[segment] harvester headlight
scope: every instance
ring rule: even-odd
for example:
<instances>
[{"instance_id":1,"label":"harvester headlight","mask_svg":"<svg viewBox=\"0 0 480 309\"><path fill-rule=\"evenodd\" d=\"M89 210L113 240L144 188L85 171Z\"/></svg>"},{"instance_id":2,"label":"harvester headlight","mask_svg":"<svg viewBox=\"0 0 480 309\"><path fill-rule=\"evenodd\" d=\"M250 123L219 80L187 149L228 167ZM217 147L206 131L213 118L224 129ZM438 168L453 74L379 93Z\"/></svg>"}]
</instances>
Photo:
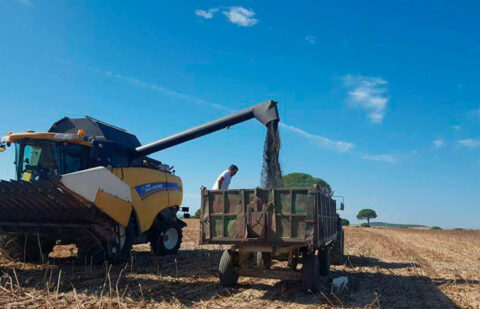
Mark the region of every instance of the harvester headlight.
<instances>
[{"instance_id":1,"label":"harvester headlight","mask_svg":"<svg viewBox=\"0 0 480 309\"><path fill-rule=\"evenodd\" d=\"M54 134L53 139L55 140L64 141L73 140L77 138L77 137L73 135L63 134Z\"/></svg>"}]
</instances>

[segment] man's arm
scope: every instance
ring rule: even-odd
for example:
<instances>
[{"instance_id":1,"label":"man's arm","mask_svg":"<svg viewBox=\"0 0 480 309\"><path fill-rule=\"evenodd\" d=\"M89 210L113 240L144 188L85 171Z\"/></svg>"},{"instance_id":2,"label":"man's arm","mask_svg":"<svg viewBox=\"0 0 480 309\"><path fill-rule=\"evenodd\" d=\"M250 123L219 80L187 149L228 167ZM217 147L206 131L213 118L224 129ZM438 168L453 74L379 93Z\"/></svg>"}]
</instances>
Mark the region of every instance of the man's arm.
<instances>
[{"instance_id":1,"label":"man's arm","mask_svg":"<svg viewBox=\"0 0 480 309\"><path fill-rule=\"evenodd\" d=\"M218 190L221 190L222 187L221 187L224 180L224 179L223 175L222 177L220 177L217 184L218 184Z\"/></svg>"}]
</instances>

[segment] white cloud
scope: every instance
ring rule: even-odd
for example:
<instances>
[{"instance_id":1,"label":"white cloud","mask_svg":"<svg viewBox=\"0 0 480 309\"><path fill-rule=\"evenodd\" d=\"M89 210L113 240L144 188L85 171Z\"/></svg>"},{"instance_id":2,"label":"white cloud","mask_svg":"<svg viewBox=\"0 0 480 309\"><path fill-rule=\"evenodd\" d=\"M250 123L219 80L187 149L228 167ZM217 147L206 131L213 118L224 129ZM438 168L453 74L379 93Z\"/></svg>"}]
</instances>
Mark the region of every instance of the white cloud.
<instances>
[{"instance_id":1,"label":"white cloud","mask_svg":"<svg viewBox=\"0 0 480 309\"><path fill-rule=\"evenodd\" d=\"M472 117L480 121L480 106L478 109L474 110L469 113L471 116Z\"/></svg>"},{"instance_id":2,"label":"white cloud","mask_svg":"<svg viewBox=\"0 0 480 309\"><path fill-rule=\"evenodd\" d=\"M456 132L457 130L457 132L461 130L461 126L457 125L453 125L452 127Z\"/></svg>"},{"instance_id":3,"label":"white cloud","mask_svg":"<svg viewBox=\"0 0 480 309\"><path fill-rule=\"evenodd\" d=\"M139 79L124 75L120 74L113 73L109 70L98 68L90 67L88 68L92 70L113 78L125 81L135 86L139 86L147 88L153 91L161 93L187 101L202 105L207 105L213 108L229 112L233 112L233 110L220 104L213 103L200 99L199 99L187 94L170 89L164 87L156 84L143 81Z\"/></svg>"},{"instance_id":4,"label":"white cloud","mask_svg":"<svg viewBox=\"0 0 480 309\"><path fill-rule=\"evenodd\" d=\"M480 52L480 44L479 46L475 46L469 49L468 51L469 53L473 53Z\"/></svg>"},{"instance_id":5,"label":"white cloud","mask_svg":"<svg viewBox=\"0 0 480 309\"><path fill-rule=\"evenodd\" d=\"M312 35L306 35L305 38L306 41L312 44L315 44L316 42L316 40L314 36Z\"/></svg>"},{"instance_id":6,"label":"white cloud","mask_svg":"<svg viewBox=\"0 0 480 309\"><path fill-rule=\"evenodd\" d=\"M388 101L388 82L381 78L358 75L347 75L343 77L344 85L348 91L347 96L347 100L350 106L362 109L366 111L368 116L373 123L380 123L382 122L386 112L385 112Z\"/></svg>"},{"instance_id":7,"label":"white cloud","mask_svg":"<svg viewBox=\"0 0 480 309\"><path fill-rule=\"evenodd\" d=\"M108 70L96 67L89 67L85 67L90 70L114 79L125 81L134 86L147 88L152 91L158 92L169 96L174 97L190 102L207 106L219 110L230 113L235 111L230 108L221 104L212 103L181 92L166 88L162 86L125 75L118 74ZM346 152L354 148L354 144L342 141L334 141L322 136L315 135L296 127L279 122L280 126L298 135L314 141L323 148L333 150L339 152ZM69 60L65 60L47 55L43 56L49 59L56 61L63 64L72 65L76 65Z\"/></svg>"},{"instance_id":8,"label":"white cloud","mask_svg":"<svg viewBox=\"0 0 480 309\"><path fill-rule=\"evenodd\" d=\"M480 138L478 139L467 139L459 140L457 143L459 146L469 148L473 148L480 147Z\"/></svg>"},{"instance_id":9,"label":"white cloud","mask_svg":"<svg viewBox=\"0 0 480 309\"><path fill-rule=\"evenodd\" d=\"M472 110L470 110L467 114L470 119L472 119L480 121L480 106L479 108Z\"/></svg>"},{"instance_id":10,"label":"white cloud","mask_svg":"<svg viewBox=\"0 0 480 309\"><path fill-rule=\"evenodd\" d=\"M434 146L435 148L439 148L443 146L444 146L445 142L441 139L437 139L433 141Z\"/></svg>"},{"instance_id":11,"label":"white cloud","mask_svg":"<svg viewBox=\"0 0 480 309\"><path fill-rule=\"evenodd\" d=\"M382 154L380 155L365 155L361 158L365 160L378 161L390 163L394 163L398 161L394 158L395 157L388 155Z\"/></svg>"},{"instance_id":12,"label":"white cloud","mask_svg":"<svg viewBox=\"0 0 480 309\"><path fill-rule=\"evenodd\" d=\"M31 0L19 0L17 1L25 5L33 6L33 4Z\"/></svg>"},{"instance_id":13,"label":"white cloud","mask_svg":"<svg viewBox=\"0 0 480 309\"><path fill-rule=\"evenodd\" d=\"M143 81L139 79L124 75L113 73L109 70L98 68L89 68L92 70L112 78L125 81L134 86L139 86L144 87L156 92L162 93L169 96L178 98L187 101L202 105L210 106L210 107L230 113L235 111L226 106L206 101L187 94L163 87L159 85ZM341 153L346 152L354 148L354 144L342 141L335 141L322 136L312 134L299 128L285 124L281 121L278 125L298 135L311 140L323 148L336 151Z\"/></svg>"},{"instance_id":14,"label":"white cloud","mask_svg":"<svg viewBox=\"0 0 480 309\"><path fill-rule=\"evenodd\" d=\"M94 70L103 74L117 79L126 81L135 86L140 86L148 88L153 91L159 92L170 96L175 97L201 105L206 105L219 110L225 111L230 113L235 111L230 108L220 104L208 102L198 98L151 83L127 76L119 74L113 74L111 71L97 68L93 68ZM342 141L335 141L322 136L312 134L299 128L280 122L279 125L284 128L298 135L311 140L323 148L336 151L341 153L346 152L354 148L354 144Z\"/></svg>"},{"instance_id":15,"label":"white cloud","mask_svg":"<svg viewBox=\"0 0 480 309\"><path fill-rule=\"evenodd\" d=\"M228 10L222 12L228 18L230 22L239 25L237 26L247 27L256 25L258 23L258 19L254 18L255 13L253 10L249 10L244 8L240 6L232 6L234 7L229 7Z\"/></svg>"},{"instance_id":16,"label":"white cloud","mask_svg":"<svg viewBox=\"0 0 480 309\"><path fill-rule=\"evenodd\" d=\"M206 19L210 19L213 18L214 14L220 9L216 8L211 8L207 10L207 11L199 9L195 10L195 13L196 15Z\"/></svg>"},{"instance_id":17,"label":"white cloud","mask_svg":"<svg viewBox=\"0 0 480 309\"><path fill-rule=\"evenodd\" d=\"M354 148L355 146L354 144L342 141L334 141L322 136L312 134L296 127L288 125L284 123L280 122L280 126L290 131L306 138L314 142L319 145L323 148L337 151L338 152L346 152Z\"/></svg>"}]
</instances>

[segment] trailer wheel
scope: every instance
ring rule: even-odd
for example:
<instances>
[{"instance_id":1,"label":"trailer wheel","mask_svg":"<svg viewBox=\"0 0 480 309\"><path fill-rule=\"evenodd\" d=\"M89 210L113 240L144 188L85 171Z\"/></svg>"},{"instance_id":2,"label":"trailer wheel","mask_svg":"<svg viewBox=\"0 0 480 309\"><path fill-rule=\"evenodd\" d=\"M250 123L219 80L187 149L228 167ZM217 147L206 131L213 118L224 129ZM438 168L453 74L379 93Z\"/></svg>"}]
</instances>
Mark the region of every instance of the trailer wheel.
<instances>
[{"instance_id":1,"label":"trailer wheel","mask_svg":"<svg viewBox=\"0 0 480 309\"><path fill-rule=\"evenodd\" d=\"M315 254L305 254L303 258L302 277L302 286L303 290L307 292L310 291L314 293L318 292L320 287L319 274L319 260Z\"/></svg>"},{"instance_id":2,"label":"trailer wheel","mask_svg":"<svg viewBox=\"0 0 480 309\"><path fill-rule=\"evenodd\" d=\"M292 252L290 256L289 254L288 263L289 269L292 271L297 271L297 268L299 260L299 256L298 252Z\"/></svg>"},{"instance_id":3,"label":"trailer wheel","mask_svg":"<svg viewBox=\"0 0 480 309\"><path fill-rule=\"evenodd\" d=\"M235 266L235 262L234 253L228 250L225 250L222 255L219 265L219 275L220 283L225 287L230 287L234 286L237 282L239 277L239 274L235 272L234 268Z\"/></svg>"},{"instance_id":4,"label":"trailer wheel","mask_svg":"<svg viewBox=\"0 0 480 309\"><path fill-rule=\"evenodd\" d=\"M149 239L151 246L152 252L156 255L168 255L177 253L179 249L182 242L182 229L176 224L167 223L163 225L157 222L153 230L151 231Z\"/></svg>"},{"instance_id":5,"label":"trailer wheel","mask_svg":"<svg viewBox=\"0 0 480 309\"><path fill-rule=\"evenodd\" d=\"M344 232L341 226L340 227L337 238L333 243L331 253L331 264L336 265L341 265L343 264L345 259L344 252Z\"/></svg>"},{"instance_id":6,"label":"trailer wheel","mask_svg":"<svg viewBox=\"0 0 480 309\"><path fill-rule=\"evenodd\" d=\"M319 270L319 274L322 278L323 277L329 276L330 272L330 247L326 247L322 249L321 248L318 252Z\"/></svg>"},{"instance_id":7,"label":"trailer wheel","mask_svg":"<svg viewBox=\"0 0 480 309\"><path fill-rule=\"evenodd\" d=\"M272 254L269 252L257 252L256 257L256 263L257 267L262 268L268 269L271 267L272 261Z\"/></svg>"},{"instance_id":8,"label":"trailer wheel","mask_svg":"<svg viewBox=\"0 0 480 309\"><path fill-rule=\"evenodd\" d=\"M0 233L0 250L4 256L9 259L17 261L36 262L42 261L42 256L47 257L55 245L55 240L49 239L36 235L31 235L20 233Z\"/></svg>"},{"instance_id":9,"label":"trailer wheel","mask_svg":"<svg viewBox=\"0 0 480 309\"><path fill-rule=\"evenodd\" d=\"M288 265L290 270L293 271L297 271L298 261L299 260L295 260L293 261Z\"/></svg>"}]
</instances>

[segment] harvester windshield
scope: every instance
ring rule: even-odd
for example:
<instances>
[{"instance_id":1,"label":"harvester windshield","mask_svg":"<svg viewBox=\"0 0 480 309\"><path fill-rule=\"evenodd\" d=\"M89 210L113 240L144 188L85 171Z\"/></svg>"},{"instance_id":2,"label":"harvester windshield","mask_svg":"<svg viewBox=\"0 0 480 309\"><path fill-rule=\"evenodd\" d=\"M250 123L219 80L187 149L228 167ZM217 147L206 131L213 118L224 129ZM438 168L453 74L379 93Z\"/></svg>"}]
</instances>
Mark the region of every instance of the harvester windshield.
<instances>
[{"instance_id":1,"label":"harvester windshield","mask_svg":"<svg viewBox=\"0 0 480 309\"><path fill-rule=\"evenodd\" d=\"M46 179L53 175L60 175L73 172L87 168L88 152L88 147L72 144L57 142L46 140L30 140L15 144L16 154L16 172L17 180L30 181L35 181L41 179Z\"/></svg>"}]
</instances>

